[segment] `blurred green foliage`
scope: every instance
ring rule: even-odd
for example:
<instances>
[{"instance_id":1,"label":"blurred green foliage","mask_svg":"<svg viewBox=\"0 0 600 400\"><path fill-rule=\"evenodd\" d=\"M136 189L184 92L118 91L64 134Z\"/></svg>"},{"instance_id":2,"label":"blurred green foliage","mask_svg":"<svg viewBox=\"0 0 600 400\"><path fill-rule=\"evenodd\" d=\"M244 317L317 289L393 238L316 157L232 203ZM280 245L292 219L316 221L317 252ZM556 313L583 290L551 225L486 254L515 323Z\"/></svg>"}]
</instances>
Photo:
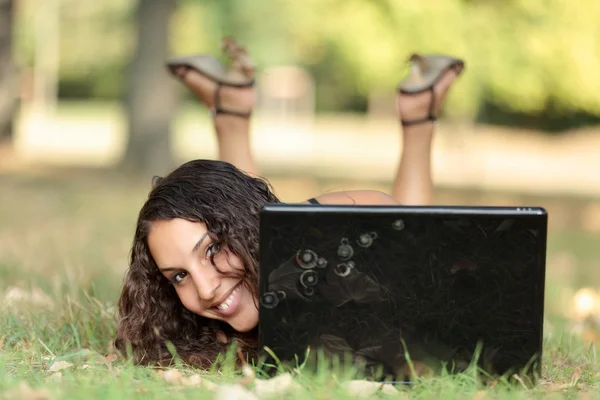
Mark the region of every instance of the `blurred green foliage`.
<instances>
[{"instance_id":1,"label":"blurred green foliage","mask_svg":"<svg viewBox=\"0 0 600 400\"><path fill-rule=\"evenodd\" d=\"M596 121L600 113L600 2L595 0L371 0L180 0L172 19L172 44L174 53L219 52L219 40L224 35L233 35L250 50L260 68L283 63L293 63L307 67L316 79L319 110L365 110L369 92L390 93L406 71L406 60L412 52L441 52L453 54L466 59L468 71L451 94L446 114L467 119L492 120L498 115L512 115L513 121L537 123L567 121L572 125L587 120ZM114 98L122 94L127 65L134 50L132 21L135 0L43 0L60 2L61 73L61 96ZM29 65L33 57L33 27L32 20L38 0L23 0L17 45L22 60Z\"/></svg>"}]
</instances>

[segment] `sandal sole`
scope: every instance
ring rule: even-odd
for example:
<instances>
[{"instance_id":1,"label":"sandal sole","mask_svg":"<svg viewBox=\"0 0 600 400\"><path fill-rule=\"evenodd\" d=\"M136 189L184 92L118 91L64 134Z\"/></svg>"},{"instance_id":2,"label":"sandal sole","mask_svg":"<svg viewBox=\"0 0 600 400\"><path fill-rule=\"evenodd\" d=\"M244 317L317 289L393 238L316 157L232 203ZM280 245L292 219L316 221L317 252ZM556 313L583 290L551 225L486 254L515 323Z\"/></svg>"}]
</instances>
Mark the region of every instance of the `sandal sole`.
<instances>
[{"instance_id":1,"label":"sandal sole","mask_svg":"<svg viewBox=\"0 0 600 400\"><path fill-rule=\"evenodd\" d=\"M445 72L450 69L458 69L457 75L461 74L465 67L465 63L463 60L445 55L426 55L424 56L416 55L411 56L411 65L417 64L418 72L414 72L402 81L397 87L397 91L404 94L416 94L431 90L442 77Z\"/></svg>"},{"instance_id":2,"label":"sandal sole","mask_svg":"<svg viewBox=\"0 0 600 400\"><path fill-rule=\"evenodd\" d=\"M250 87L254 85L256 79L234 79L227 76L227 73L219 61L209 55L200 54L199 55L176 57L167 60L166 65L170 73L179 78L182 78L175 72L178 67L186 67L192 69L206 77L212 81L224 86L237 87Z\"/></svg>"}]
</instances>

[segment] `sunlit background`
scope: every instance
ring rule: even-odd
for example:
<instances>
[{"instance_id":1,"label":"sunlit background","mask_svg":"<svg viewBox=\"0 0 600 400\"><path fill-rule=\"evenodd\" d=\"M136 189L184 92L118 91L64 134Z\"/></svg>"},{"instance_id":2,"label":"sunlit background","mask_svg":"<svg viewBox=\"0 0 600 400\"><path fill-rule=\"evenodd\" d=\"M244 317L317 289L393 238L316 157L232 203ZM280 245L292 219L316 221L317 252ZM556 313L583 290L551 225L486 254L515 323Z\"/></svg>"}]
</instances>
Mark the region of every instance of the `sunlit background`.
<instances>
[{"instance_id":1,"label":"sunlit background","mask_svg":"<svg viewBox=\"0 0 600 400\"><path fill-rule=\"evenodd\" d=\"M548 331L562 325L596 341L595 316L600 314L600 252L600 3L596 0L265 0L0 0L0 289L5 301L35 302L51 308L53 299L86 294L110 305L116 301L131 242L135 219L154 175L164 174L180 163L193 158L216 158L217 148L208 113L165 69L164 60L171 55L210 53L226 61L220 52L220 38L230 34L249 50L258 67L258 105L252 121L252 145L261 170L284 201L299 201L327 191L358 188L388 191L401 150L400 131L394 112L394 88L407 72L407 58L414 52L443 52L465 59L467 69L455 84L446 101L434 147L434 177L438 204L498 205L533 205L546 207L550 214L547 291ZM132 119L148 129L130 129ZM591 315L585 326L578 323Z\"/></svg>"}]
</instances>

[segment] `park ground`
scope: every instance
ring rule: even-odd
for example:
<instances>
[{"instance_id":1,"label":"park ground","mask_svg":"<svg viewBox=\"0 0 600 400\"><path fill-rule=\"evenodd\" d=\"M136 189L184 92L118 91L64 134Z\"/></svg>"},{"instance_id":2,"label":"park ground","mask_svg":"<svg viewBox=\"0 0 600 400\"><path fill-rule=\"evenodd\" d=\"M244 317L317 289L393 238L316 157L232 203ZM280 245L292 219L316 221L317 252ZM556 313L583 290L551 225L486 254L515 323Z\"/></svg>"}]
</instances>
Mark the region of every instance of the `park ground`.
<instances>
[{"instance_id":1,"label":"park ground","mask_svg":"<svg viewBox=\"0 0 600 400\"><path fill-rule=\"evenodd\" d=\"M238 376L226 368L220 372L202 372L175 365L179 373L132 367L128 362L114 358L110 344L115 329L114 310L127 260L137 213L149 189L150 177L140 178L125 177L105 167L119 154L119 119L100 107L91 120L88 114L65 110L59 123L49 124L61 145L43 149L44 137L32 130L18 138L12 151L5 149L0 164L0 396L16 398L214 398L230 384L241 383L263 396L275 391L275 398L357 398L359 383L343 383L350 378L323 371L316 376L294 375L298 387L277 394L278 387ZM600 141L591 131L550 138L529 132L508 132L476 127L444 126L435 147L437 204L508 205L540 205L550 212L548 252L543 376L536 388L509 387L499 383L485 389L470 375L421 380L412 389L396 392L374 391L363 384L363 394L377 398L536 398L541 397L594 398L600 389L600 364L595 343L599 336L592 322L583 323L580 318L598 304L593 291L600 286L600 239L599 158L592 156ZM284 201L298 201L327 191L358 188L387 189L399 148L396 127L390 122L372 121L356 117L327 117L293 129L284 124L279 131L268 131L258 126L254 142L264 173ZM179 160L214 156L215 144L203 116L193 110L179 119L174 145ZM29 127L35 120L20 122ZM293 162L289 154L299 155Z\"/></svg>"}]
</instances>

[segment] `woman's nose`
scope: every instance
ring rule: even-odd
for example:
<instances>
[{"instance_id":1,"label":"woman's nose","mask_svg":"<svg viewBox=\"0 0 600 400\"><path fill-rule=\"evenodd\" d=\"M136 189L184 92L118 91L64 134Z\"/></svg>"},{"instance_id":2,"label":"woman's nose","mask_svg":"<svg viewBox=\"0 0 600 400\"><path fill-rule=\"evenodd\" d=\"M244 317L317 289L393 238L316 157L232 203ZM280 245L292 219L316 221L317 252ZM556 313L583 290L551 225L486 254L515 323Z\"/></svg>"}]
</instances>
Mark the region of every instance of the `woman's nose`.
<instances>
[{"instance_id":1,"label":"woman's nose","mask_svg":"<svg viewBox=\"0 0 600 400\"><path fill-rule=\"evenodd\" d=\"M220 279L219 275L204 271L199 271L193 278L199 296L203 301L207 302L211 302L215 300L217 290L220 285Z\"/></svg>"}]
</instances>

